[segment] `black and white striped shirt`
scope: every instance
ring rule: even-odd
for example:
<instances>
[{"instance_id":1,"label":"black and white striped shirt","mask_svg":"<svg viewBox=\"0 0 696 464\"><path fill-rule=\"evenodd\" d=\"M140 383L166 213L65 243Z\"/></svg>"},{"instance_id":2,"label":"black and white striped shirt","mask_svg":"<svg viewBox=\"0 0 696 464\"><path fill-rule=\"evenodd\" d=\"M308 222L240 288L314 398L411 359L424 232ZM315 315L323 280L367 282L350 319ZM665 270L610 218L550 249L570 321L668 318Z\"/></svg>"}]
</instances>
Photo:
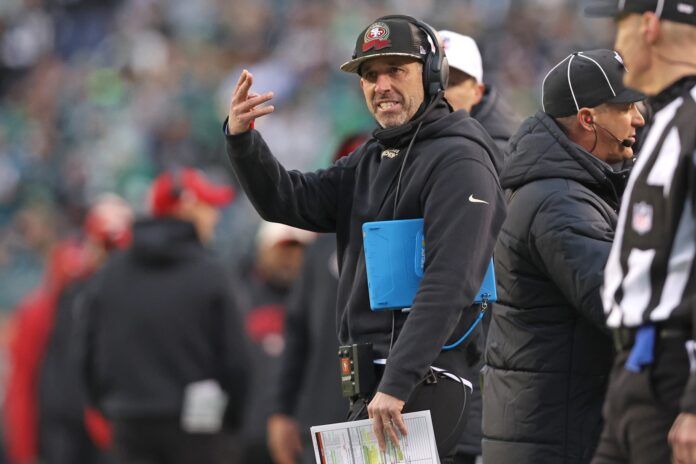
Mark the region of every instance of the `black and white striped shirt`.
<instances>
[{"instance_id":1,"label":"black and white striped shirt","mask_svg":"<svg viewBox=\"0 0 696 464\"><path fill-rule=\"evenodd\" d=\"M696 288L696 268L693 264L696 257L696 86L693 78L684 78L670 88L672 99L656 112L643 144L624 194L614 243L606 266L602 297L608 325L612 327L636 327L643 323L686 318L690 321Z\"/></svg>"}]
</instances>

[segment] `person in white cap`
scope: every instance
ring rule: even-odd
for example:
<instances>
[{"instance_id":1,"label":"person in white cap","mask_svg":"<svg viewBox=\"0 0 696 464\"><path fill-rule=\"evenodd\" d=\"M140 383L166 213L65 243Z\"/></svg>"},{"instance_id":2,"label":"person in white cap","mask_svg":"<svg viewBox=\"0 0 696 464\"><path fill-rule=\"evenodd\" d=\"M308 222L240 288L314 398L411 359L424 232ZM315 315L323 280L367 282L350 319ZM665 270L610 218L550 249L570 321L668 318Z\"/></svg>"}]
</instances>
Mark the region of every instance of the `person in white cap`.
<instances>
[{"instance_id":1,"label":"person in white cap","mask_svg":"<svg viewBox=\"0 0 696 464\"><path fill-rule=\"evenodd\" d=\"M445 97L455 110L464 109L482 125L500 148L504 150L508 140L514 133L519 125L521 120L504 100L493 86L484 83L483 76L482 58L475 40L471 37L447 30L442 30L438 32L449 63L450 72Z\"/></svg>"},{"instance_id":2,"label":"person in white cap","mask_svg":"<svg viewBox=\"0 0 696 464\"><path fill-rule=\"evenodd\" d=\"M255 255L252 262L240 269L240 280L232 282L239 303L238 309L246 331L248 343L250 392L247 400L241 436L243 441L241 462L252 464L271 464L275 462L267 445L268 438L266 426L268 419L274 412L275 380L279 378L286 341L285 325L286 307L291 289L301 270L306 246L315 239L315 233L278 223L262 221L257 232ZM336 349L332 349L335 358Z\"/></svg>"}]
</instances>

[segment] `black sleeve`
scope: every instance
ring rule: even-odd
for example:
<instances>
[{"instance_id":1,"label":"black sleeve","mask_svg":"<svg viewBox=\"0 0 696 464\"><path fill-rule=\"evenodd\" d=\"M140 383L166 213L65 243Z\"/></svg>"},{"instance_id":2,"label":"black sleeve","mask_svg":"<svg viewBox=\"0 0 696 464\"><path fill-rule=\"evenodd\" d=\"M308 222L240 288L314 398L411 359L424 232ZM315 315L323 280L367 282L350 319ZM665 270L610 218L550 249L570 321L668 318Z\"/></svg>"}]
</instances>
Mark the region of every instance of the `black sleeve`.
<instances>
[{"instance_id":1,"label":"black sleeve","mask_svg":"<svg viewBox=\"0 0 696 464\"><path fill-rule=\"evenodd\" d=\"M98 310L97 287L98 275L95 275L76 298L74 310L75 323L74 334L75 340L74 355L79 366L88 403L92 406L99 408L100 395L97 386L96 371L95 367L96 361L96 349L95 340L98 322Z\"/></svg>"},{"instance_id":2,"label":"black sleeve","mask_svg":"<svg viewBox=\"0 0 696 464\"><path fill-rule=\"evenodd\" d=\"M335 232L336 222L338 185L342 169L340 163L329 168L311 173L302 173L298 171L287 171L274 157L260 134L253 129L240 134L226 136L227 153L235 173L248 197L263 219L268 221L284 223L295 227L318 232Z\"/></svg>"},{"instance_id":3,"label":"black sleeve","mask_svg":"<svg viewBox=\"0 0 696 464\"><path fill-rule=\"evenodd\" d=\"M426 260L424 274L412 307L390 355L378 391L405 400L439 354L455 325L460 311L470 306L480 286L492 255L495 242L505 216L505 200L497 178L491 169L476 159L453 155L454 160L443 163L433 171L421 195L423 207ZM470 202L470 195L479 202ZM482 157L487 155L480 149Z\"/></svg>"},{"instance_id":4,"label":"black sleeve","mask_svg":"<svg viewBox=\"0 0 696 464\"><path fill-rule=\"evenodd\" d=\"M579 194L567 192L558 192L544 200L535 216L530 229L530 239L549 277L576 311L602 330L608 333L601 299L600 288L604 280L604 268L610 252L614 236L614 228L590 201Z\"/></svg>"},{"instance_id":5,"label":"black sleeve","mask_svg":"<svg viewBox=\"0 0 696 464\"><path fill-rule=\"evenodd\" d=\"M309 330L308 325L310 297L315 289L313 285L316 281L313 275L314 263L308 255L304 263L300 277L293 287L286 306L285 325L285 349L282 355L279 377L275 383L276 387L275 402L275 412L292 416L296 409L309 355Z\"/></svg>"}]
</instances>

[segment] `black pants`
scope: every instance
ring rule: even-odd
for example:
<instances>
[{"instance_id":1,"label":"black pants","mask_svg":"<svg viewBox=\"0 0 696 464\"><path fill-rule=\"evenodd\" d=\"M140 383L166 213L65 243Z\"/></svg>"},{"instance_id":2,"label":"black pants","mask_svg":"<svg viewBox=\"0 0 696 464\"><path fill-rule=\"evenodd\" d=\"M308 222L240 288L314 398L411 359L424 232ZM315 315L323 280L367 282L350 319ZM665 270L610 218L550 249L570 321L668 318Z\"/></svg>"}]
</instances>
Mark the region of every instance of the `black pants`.
<instances>
[{"instance_id":1,"label":"black pants","mask_svg":"<svg viewBox=\"0 0 696 464\"><path fill-rule=\"evenodd\" d=\"M404 406L403 413L430 410L436 442L442 464L453 463L456 446L465 428L468 410L469 389L460 383L441 374L436 374L417 386ZM368 418L367 407L369 401L359 400L352 403L349 420L359 420Z\"/></svg>"},{"instance_id":2,"label":"black pants","mask_svg":"<svg viewBox=\"0 0 696 464\"><path fill-rule=\"evenodd\" d=\"M245 440L243 447L242 455L243 457L241 462L245 464L274 464L266 441L251 441Z\"/></svg>"},{"instance_id":3,"label":"black pants","mask_svg":"<svg viewBox=\"0 0 696 464\"><path fill-rule=\"evenodd\" d=\"M101 451L96 447L89 437L82 420L76 420L42 417L40 421L39 434L39 451L42 463L49 464L107 464L115 462L112 457Z\"/></svg>"},{"instance_id":4,"label":"black pants","mask_svg":"<svg viewBox=\"0 0 696 464\"><path fill-rule=\"evenodd\" d=\"M671 451L667 438L668 433L679 412L679 402L689 375L689 363L684 344L686 339L680 337L656 339L654 363L638 373L633 373L623 368L629 352L619 353L616 358L611 377L603 412L605 424L592 464L665 464L671 462Z\"/></svg>"},{"instance_id":5,"label":"black pants","mask_svg":"<svg viewBox=\"0 0 696 464\"><path fill-rule=\"evenodd\" d=\"M182 431L177 419L134 419L132 420L114 420L114 445L119 464L229 464L239 462L238 457L234 455L236 446L231 445L234 438L229 435L221 433L213 434L193 434Z\"/></svg>"}]
</instances>

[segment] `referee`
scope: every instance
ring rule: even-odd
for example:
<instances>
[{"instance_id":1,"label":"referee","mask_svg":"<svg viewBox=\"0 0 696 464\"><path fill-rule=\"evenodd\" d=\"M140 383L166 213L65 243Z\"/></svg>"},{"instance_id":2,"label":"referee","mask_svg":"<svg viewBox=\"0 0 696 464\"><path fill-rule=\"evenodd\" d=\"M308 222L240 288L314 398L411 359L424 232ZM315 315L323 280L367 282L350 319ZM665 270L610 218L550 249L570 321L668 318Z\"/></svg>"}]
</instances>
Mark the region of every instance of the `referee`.
<instances>
[{"instance_id":1,"label":"referee","mask_svg":"<svg viewBox=\"0 0 696 464\"><path fill-rule=\"evenodd\" d=\"M608 324L613 329L617 353L604 409L605 425L593 463L696 463L696 355L694 349L696 306L696 127L696 0L618 0L610 5L588 7L588 15L615 16L618 28L615 47L622 55L630 72L625 75L625 83L649 95L649 106L653 116L624 195L615 239L605 270L603 301Z\"/></svg>"}]
</instances>

